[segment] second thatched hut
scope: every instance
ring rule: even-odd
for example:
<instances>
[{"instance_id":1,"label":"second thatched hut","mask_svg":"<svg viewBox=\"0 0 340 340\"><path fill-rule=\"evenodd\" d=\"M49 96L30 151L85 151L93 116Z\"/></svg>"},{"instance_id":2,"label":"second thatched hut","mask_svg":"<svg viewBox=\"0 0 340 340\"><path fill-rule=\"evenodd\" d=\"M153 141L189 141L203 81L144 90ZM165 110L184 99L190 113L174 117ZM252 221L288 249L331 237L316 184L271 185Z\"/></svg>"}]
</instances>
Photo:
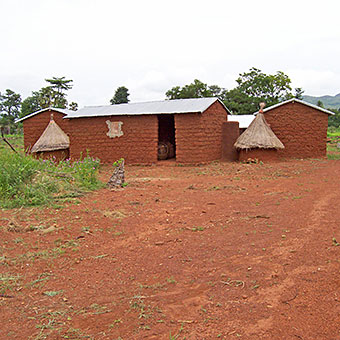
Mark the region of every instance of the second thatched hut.
<instances>
[{"instance_id":1,"label":"second thatched hut","mask_svg":"<svg viewBox=\"0 0 340 340\"><path fill-rule=\"evenodd\" d=\"M270 127L267 123L263 114L263 109L264 105L261 105L261 109L247 129L241 134L237 140L234 145L239 152L239 160L242 161L254 160L267 161L277 160L278 156L277 154L277 150L284 149L284 145L282 143L274 133Z\"/></svg>"},{"instance_id":2,"label":"second thatched hut","mask_svg":"<svg viewBox=\"0 0 340 340\"><path fill-rule=\"evenodd\" d=\"M46 159L48 158L52 158L57 161L60 161L69 158L69 150L70 142L69 138L65 132L57 125L53 118L53 114L51 114L50 121L46 128L40 137L37 141L32 147L31 152L36 154L37 157Z\"/></svg>"}]
</instances>

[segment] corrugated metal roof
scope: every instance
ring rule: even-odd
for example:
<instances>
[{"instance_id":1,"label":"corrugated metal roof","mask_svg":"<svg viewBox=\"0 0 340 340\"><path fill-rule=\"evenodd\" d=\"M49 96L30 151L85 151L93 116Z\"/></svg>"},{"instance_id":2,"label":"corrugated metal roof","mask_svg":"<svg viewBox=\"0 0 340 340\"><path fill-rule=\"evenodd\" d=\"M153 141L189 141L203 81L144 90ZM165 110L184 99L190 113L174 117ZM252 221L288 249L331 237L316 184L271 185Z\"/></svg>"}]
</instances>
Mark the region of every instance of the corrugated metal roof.
<instances>
[{"instance_id":1,"label":"corrugated metal roof","mask_svg":"<svg viewBox=\"0 0 340 340\"><path fill-rule=\"evenodd\" d=\"M334 112L332 112L328 110L301 100L294 98L287 100L271 106L267 108L263 109L263 111L264 113L280 106L291 102L296 102L313 108L325 113L329 115L334 115ZM253 113L255 114L259 113L257 112Z\"/></svg>"},{"instance_id":2,"label":"corrugated metal roof","mask_svg":"<svg viewBox=\"0 0 340 340\"><path fill-rule=\"evenodd\" d=\"M254 119L255 117L255 115L228 115L228 121L235 121L239 122L239 128L248 128L248 127Z\"/></svg>"},{"instance_id":3,"label":"corrugated metal roof","mask_svg":"<svg viewBox=\"0 0 340 340\"><path fill-rule=\"evenodd\" d=\"M45 108L30 114L22 118L15 120L15 123L17 123L32 117L40 113L47 111L51 111L51 110L62 113L63 114L67 115L72 112L76 112L67 109L55 108L51 107L49 108Z\"/></svg>"},{"instance_id":4,"label":"corrugated metal roof","mask_svg":"<svg viewBox=\"0 0 340 340\"><path fill-rule=\"evenodd\" d=\"M207 98L201 98L183 99L169 100L145 102L120 104L101 106L88 106L76 111L70 113L64 118L98 117L99 116L128 115L140 115L163 114L188 113L202 113L211 106L214 102L218 101L229 111L225 106L218 98L211 97Z\"/></svg>"}]
</instances>

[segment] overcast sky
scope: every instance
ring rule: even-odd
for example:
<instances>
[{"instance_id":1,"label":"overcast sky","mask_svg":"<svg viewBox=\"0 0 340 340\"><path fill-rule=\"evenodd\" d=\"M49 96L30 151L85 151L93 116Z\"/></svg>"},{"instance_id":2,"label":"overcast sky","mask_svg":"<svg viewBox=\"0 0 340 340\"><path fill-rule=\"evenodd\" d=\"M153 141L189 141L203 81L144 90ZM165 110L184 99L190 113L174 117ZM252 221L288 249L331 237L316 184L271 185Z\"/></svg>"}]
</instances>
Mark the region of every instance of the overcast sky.
<instances>
[{"instance_id":1,"label":"overcast sky","mask_svg":"<svg viewBox=\"0 0 340 340\"><path fill-rule=\"evenodd\" d=\"M204 0L60 0L0 0L0 10L1 16L0 91L10 88L24 97L46 85L44 78L64 76L74 81L74 88L69 92L68 100L78 102L80 107L87 105L107 105L118 87L124 85L129 89L131 101L141 101L165 99L165 92L173 86L188 84L197 78L210 85L214 84L230 89L236 86L235 80L239 74L247 71L254 66L266 73L273 74L281 70L291 78L293 87L302 87L308 95L336 94L340 92L340 0L286 0L282 1L264 0Z\"/></svg>"}]
</instances>

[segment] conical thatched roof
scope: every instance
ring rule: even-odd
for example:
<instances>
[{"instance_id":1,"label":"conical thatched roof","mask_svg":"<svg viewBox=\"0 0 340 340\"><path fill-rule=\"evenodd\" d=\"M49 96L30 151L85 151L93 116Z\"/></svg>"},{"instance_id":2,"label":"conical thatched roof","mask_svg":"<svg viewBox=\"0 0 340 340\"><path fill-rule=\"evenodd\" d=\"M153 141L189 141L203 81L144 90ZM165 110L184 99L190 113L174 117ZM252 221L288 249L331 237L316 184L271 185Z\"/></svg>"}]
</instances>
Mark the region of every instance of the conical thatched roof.
<instances>
[{"instance_id":1,"label":"conical thatched roof","mask_svg":"<svg viewBox=\"0 0 340 340\"><path fill-rule=\"evenodd\" d=\"M284 146L274 133L270 127L267 123L261 110L253 121L245 131L241 134L237 140L234 145L238 149L251 149L255 148L270 149L283 149Z\"/></svg>"},{"instance_id":2,"label":"conical thatched roof","mask_svg":"<svg viewBox=\"0 0 340 340\"><path fill-rule=\"evenodd\" d=\"M51 119L48 125L38 140L34 145L31 150L32 154L34 152L53 151L58 150L65 149L69 148L70 143L69 138L61 128L57 125L53 119L53 115L51 115Z\"/></svg>"}]
</instances>

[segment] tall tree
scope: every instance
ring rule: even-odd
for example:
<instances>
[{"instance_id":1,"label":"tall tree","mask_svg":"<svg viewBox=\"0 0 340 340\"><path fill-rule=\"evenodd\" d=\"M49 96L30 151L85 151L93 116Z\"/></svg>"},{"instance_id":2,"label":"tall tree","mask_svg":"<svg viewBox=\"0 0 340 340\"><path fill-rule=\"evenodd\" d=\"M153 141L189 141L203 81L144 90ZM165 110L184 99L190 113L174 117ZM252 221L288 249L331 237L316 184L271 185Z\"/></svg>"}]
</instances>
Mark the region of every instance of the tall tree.
<instances>
[{"instance_id":1,"label":"tall tree","mask_svg":"<svg viewBox=\"0 0 340 340\"><path fill-rule=\"evenodd\" d=\"M339 128L340 126L340 109L333 109L329 108L330 111L334 112L334 115L330 115L328 119L328 126L332 126L336 128Z\"/></svg>"},{"instance_id":2,"label":"tall tree","mask_svg":"<svg viewBox=\"0 0 340 340\"><path fill-rule=\"evenodd\" d=\"M221 98L224 103L233 114L249 114L254 112L258 109L257 102L260 103L255 98L255 100L244 92L237 88L227 91L223 92L223 97Z\"/></svg>"},{"instance_id":3,"label":"tall tree","mask_svg":"<svg viewBox=\"0 0 340 340\"><path fill-rule=\"evenodd\" d=\"M33 94L35 93L34 92L31 94L33 95L26 98L22 101L21 110L20 115L19 113L20 118L21 118L28 115L41 109L41 107L39 103L38 96Z\"/></svg>"},{"instance_id":4,"label":"tall tree","mask_svg":"<svg viewBox=\"0 0 340 340\"><path fill-rule=\"evenodd\" d=\"M68 80L63 77L54 77L50 79L45 79L50 85L42 88L38 91L33 91L31 96L27 97L23 102L22 111L21 109L20 117L23 117L36 111L46 108L50 107L61 108L67 108L68 102L66 98L67 94L66 92L74 86L72 84L73 80ZM69 104L74 108L74 103Z\"/></svg>"},{"instance_id":5,"label":"tall tree","mask_svg":"<svg viewBox=\"0 0 340 340\"><path fill-rule=\"evenodd\" d=\"M68 80L64 78L66 77L52 77L52 79L46 79L44 80L50 84L50 85L45 88L41 89L41 91L44 90L45 100L46 100L48 96L50 99L50 106L52 106L58 108L67 108L66 92L71 89L72 89L73 85L72 84L73 80Z\"/></svg>"},{"instance_id":6,"label":"tall tree","mask_svg":"<svg viewBox=\"0 0 340 340\"><path fill-rule=\"evenodd\" d=\"M218 97L223 93L224 89L216 85L211 85L209 86L201 81L196 79L190 84L186 85L182 87L176 86L172 88L166 92L166 97L171 100L172 99L197 98L208 97Z\"/></svg>"},{"instance_id":7,"label":"tall tree","mask_svg":"<svg viewBox=\"0 0 340 340\"><path fill-rule=\"evenodd\" d=\"M287 75L280 71L273 75L268 75L264 73L259 69L253 67L247 72L240 74L236 80L237 86L229 91L216 85L207 85L199 80L195 79L193 83L181 87L177 85L166 92L166 97L169 99L210 97L217 97L224 102L227 107L235 114L250 114L257 111L260 102L266 102L267 106L273 105L290 98L302 98L303 91L300 87L295 89L295 93L293 96L291 85L291 81Z\"/></svg>"},{"instance_id":8,"label":"tall tree","mask_svg":"<svg viewBox=\"0 0 340 340\"><path fill-rule=\"evenodd\" d=\"M56 106L54 102L57 97L59 100L59 97L55 91L49 86L41 88L37 93L38 99L39 104L41 108L46 108L54 106ZM63 105L60 106L63 107Z\"/></svg>"},{"instance_id":9,"label":"tall tree","mask_svg":"<svg viewBox=\"0 0 340 340\"><path fill-rule=\"evenodd\" d=\"M64 92L69 90L72 89L73 85L73 83L72 85L73 80L68 80L64 78L66 77L53 77L50 79L45 79L45 81L52 85L49 86L60 95L62 95Z\"/></svg>"},{"instance_id":10,"label":"tall tree","mask_svg":"<svg viewBox=\"0 0 340 340\"><path fill-rule=\"evenodd\" d=\"M295 91L294 98L298 99L303 100L303 95L304 91L300 86L299 88L295 88Z\"/></svg>"},{"instance_id":11,"label":"tall tree","mask_svg":"<svg viewBox=\"0 0 340 340\"><path fill-rule=\"evenodd\" d=\"M129 101L128 97L129 97L128 89L124 86L121 86L116 89L114 96L110 101L110 102L113 106L115 104L128 103Z\"/></svg>"},{"instance_id":12,"label":"tall tree","mask_svg":"<svg viewBox=\"0 0 340 340\"><path fill-rule=\"evenodd\" d=\"M258 110L258 106L260 102L266 102L267 107L279 103L279 102L293 97L290 78L280 70L274 75L268 75L264 73L259 69L253 67L247 72L240 74L236 81L238 85L234 89L225 92L223 100L228 107L230 109L236 114L249 114ZM300 87L298 94L301 94L302 89Z\"/></svg>"},{"instance_id":13,"label":"tall tree","mask_svg":"<svg viewBox=\"0 0 340 340\"><path fill-rule=\"evenodd\" d=\"M6 89L5 93L3 94L0 93L0 125L3 126L7 126L14 127L14 123L15 119L19 118L19 115L22 101L20 95L9 89Z\"/></svg>"}]
</instances>

